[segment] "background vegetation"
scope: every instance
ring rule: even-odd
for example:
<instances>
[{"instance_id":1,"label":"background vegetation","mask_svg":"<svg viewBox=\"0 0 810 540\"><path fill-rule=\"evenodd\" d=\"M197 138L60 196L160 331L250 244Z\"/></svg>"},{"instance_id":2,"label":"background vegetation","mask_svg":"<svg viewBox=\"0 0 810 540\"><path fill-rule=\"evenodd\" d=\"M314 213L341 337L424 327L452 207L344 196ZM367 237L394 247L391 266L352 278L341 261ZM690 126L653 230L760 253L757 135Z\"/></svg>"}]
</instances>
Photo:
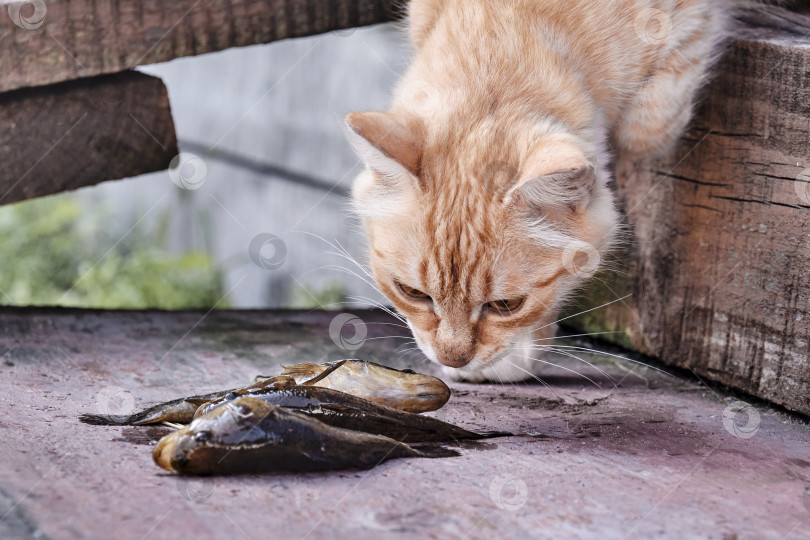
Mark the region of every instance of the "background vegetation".
<instances>
[{"instance_id":1,"label":"background vegetation","mask_svg":"<svg viewBox=\"0 0 810 540\"><path fill-rule=\"evenodd\" d=\"M78 307L142 309L146 308L179 309L185 308L226 307L227 303L223 295L223 272L206 252L190 251L179 254L170 254L167 244L168 215L161 216L148 225L137 223L129 230L111 232L116 230L112 211L104 208L92 208L70 193L0 207L0 303L7 305L52 305Z\"/></svg>"}]
</instances>

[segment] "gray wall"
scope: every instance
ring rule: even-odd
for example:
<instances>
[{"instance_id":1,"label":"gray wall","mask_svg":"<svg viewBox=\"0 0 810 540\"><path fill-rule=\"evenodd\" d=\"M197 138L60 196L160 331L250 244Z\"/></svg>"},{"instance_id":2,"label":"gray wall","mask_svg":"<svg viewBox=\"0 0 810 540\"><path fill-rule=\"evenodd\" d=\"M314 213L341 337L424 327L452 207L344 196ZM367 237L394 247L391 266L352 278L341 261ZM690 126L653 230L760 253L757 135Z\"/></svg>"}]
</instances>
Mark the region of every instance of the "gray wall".
<instances>
[{"instance_id":1,"label":"gray wall","mask_svg":"<svg viewBox=\"0 0 810 540\"><path fill-rule=\"evenodd\" d=\"M273 307L289 302L291 291L300 285L317 289L332 281L343 281L351 294L382 299L373 289L355 277L321 267L332 265L351 267L350 263L327 253L331 248L305 231L345 246L358 260L365 255L364 239L349 211L345 192L360 168L342 135L341 118L351 110L385 109L397 75L403 71L408 53L400 26L385 25L233 50L144 67L143 71L163 78L168 89L181 148L201 156L208 174L198 190L183 190L176 186L165 172L107 184L81 191L81 196L97 204L112 206L120 217L120 229L125 230L138 220L146 225L167 212L170 217L170 234L172 250L207 249L227 269L228 302L235 307ZM273 233L285 241L288 256L280 268L266 271L252 263L247 251L252 239L260 233ZM284 178L224 162L216 155L220 152L307 175L337 188L330 193L326 189L301 186Z\"/></svg>"}]
</instances>

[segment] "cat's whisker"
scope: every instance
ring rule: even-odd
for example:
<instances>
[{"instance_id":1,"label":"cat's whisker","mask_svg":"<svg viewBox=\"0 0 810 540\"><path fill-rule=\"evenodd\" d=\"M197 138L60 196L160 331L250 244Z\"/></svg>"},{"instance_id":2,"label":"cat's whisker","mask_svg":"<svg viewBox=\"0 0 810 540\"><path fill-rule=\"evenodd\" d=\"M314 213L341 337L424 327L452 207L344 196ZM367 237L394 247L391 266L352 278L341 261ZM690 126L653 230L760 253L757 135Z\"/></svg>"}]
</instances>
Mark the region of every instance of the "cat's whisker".
<instances>
[{"instance_id":1,"label":"cat's whisker","mask_svg":"<svg viewBox=\"0 0 810 540\"><path fill-rule=\"evenodd\" d=\"M364 273L368 274L367 270L353 257L349 253L336 239L334 243L321 236L310 231L291 231L289 232L308 235L323 242L336 251L337 252L326 252L328 253L332 253L345 259L353 263L363 270Z\"/></svg>"},{"instance_id":2,"label":"cat's whisker","mask_svg":"<svg viewBox=\"0 0 810 540\"><path fill-rule=\"evenodd\" d=\"M557 395L553 388L549 385L547 385L548 390L553 394L551 395ZM512 380L513 381L508 381L513 388L515 388L518 386L517 382ZM502 366L505 364L499 363L495 365L498 366ZM508 360L507 363L509 363Z\"/></svg>"},{"instance_id":3,"label":"cat's whisker","mask_svg":"<svg viewBox=\"0 0 810 540\"><path fill-rule=\"evenodd\" d=\"M649 364L623 356L592 349L581 347L556 345L553 347L575 349L589 352L589 353L607 356L637 364L660 372L670 377L675 378L675 376L665 370Z\"/></svg>"},{"instance_id":4,"label":"cat's whisker","mask_svg":"<svg viewBox=\"0 0 810 540\"><path fill-rule=\"evenodd\" d=\"M374 279L370 272L353 257L349 253L347 249L341 245L339 240L336 239L335 242L339 248L345 255L348 259L354 262L368 277Z\"/></svg>"},{"instance_id":5,"label":"cat's whisker","mask_svg":"<svg viewBox=\"0 0 810 540\"><path fill-rule=\"evenodd\" d=\"M406 319L402 316L396 313L391 309L383 304L377 301L367 297L359 296L350 296L346 298L357 300L361 300L366 301L377 307L392 316L404 323L408 324L407 323Z\"/></svg>"},{"instance_id":6,"label":"cat's whisker","mask_svg":"<svg viewBox=\"0 0 810 540\"><path fill-rule=\"evenodd\" d=\"M383 304L377 303L372 302L371 299L368 299L369 303L371 303L373 308L375 307L381 310L400 321L406 324L405 328L408 328L406 319L395 312Z\"/></svg>"},{"instance_id":7,"label":"cat's whisker","mask_svg":"<svg viewBox=\"0 0 810 540\"><path fill-rule=\"evenodd\" d=\"M373 280L373 278L363 266L353 259L345 256L340 253L336 252L325 252L328 254L337 256L355 264L368 278ZM367 283L371 283L370 281L366 280L367 279L357 273L357 277L364 280ZM333 265L343 269L350 270L348 268L342 267L338 265ZM372 285L375 289L379 290L376 285Z\"/></svg>"},{"instance_id":8,"label":"cat's whisker","mask_svg":"<svg viewBox=\"0 0 810 540\"><path fill-rule=\"evenodd\" d=\"M348 261L352 263L364 273L370 280L374 280L373 276L364 265L360 264L355 258L350 255L347 249L343 248L343 247L336 239L337 246L340 247L331 246L338 251L336 252L330 252L335 255L343 258ZM379 291L379 289L375 286L373 287Z\"/></svg>"},{"instance_id":9,"label":"cat's whisker","mask_svg":"<svg viewBox=\"0 0 810 540\"><path fill-rule=\"evenodd\" d=\"M611 334L624 333L621 331L604 331L602 332L597 332L576 334L550 337L532 340L531 339L532 343L543 341L576 337L581 337L585 336L587 337L599 335Z\"/></svg>"},{"instance_id":10,"label":"cat's whisker","mask_svg":"<svg viewBox=\"0 0 810 540\"><path fill-rule=\"evenodd\" d=\"M382 295L383 294L375 284L353 270L336 264L326 265L320 268L340 271L346 273L359 279L371 287Z\"/></svg>"},{"instance_id":11,"label":"cat's whisker","mask_svg":"<svg viewBox=\"0 0 810 540\"><path fill-rule=\"evenodd\" d=\"M529 356L521 355L514 355L516 356L524 358L556 367L565 371L567 371L584 378L598 388L602 389L601 385L589 377L573 369L565 367L555 363L540 359ZM532 374L516 365L514 366L521 370L527 373Z\"/></svg>"},{"instance_id":12,"label":"cat's whisker","mask_svg":"<svg viewBox=\"0 0 810 540\"><path fill-rule=\"evenodd\" d=\"M395 323L381 322L377 322L371 321L373 322L365 322L366 326L377 325L388 325L403 328L410 330L410 328L406 325L399 324Z\"/></svg>"},{"instance_id":13,"label":"cat's whisker","mask_svg":"<svg viewBox=\"0 0 810 540\"><path fill-rule=\"evenodd\" d=\"M351 255L346 248L342 246L338 240L333 243L318 235L309 231L292 231L290 232L305 234L317 239L323 242L336 251L332 252L326 252L342 258L354 264L368 279L360 275L348 268L342 267L338 265L328 265L320 269L327 269L333 267L333 269L338 269L351 274L360 279L384 296L383 292L375 285L373 277L370 272Z\"/></svg>"},{"instance_id":14,"label":"cat's whisker","mask_svg":"<svg viewBox=\"0 0 810 540\"><path fill-rule=\"evenodd\" d=\"M534 351L558 351L562 350L566 346L561 345L543 344L538 345L529 345L528 348ZM597 371L602 375L610 379L611 377L597 366L580 357L575 355L574 358L589 365L591 367Z\"/></svg>"},{"instance_id":15,"label":"cat's whisker","mask_svg":"<svg viewBox=\"0 0 810 540\"><path fill-rule=\"evenodd\" d=\"M624 300L632 296L632 293L622 297L595 307L564 317L540 327L531 329L534 331L538 331L563 321L572 318L616 303Z\"/></svg>"},{"instance_id":16,"label":"cat's whisker","mask_svg":"<svg viewBox=\"0 0 810 540\"><path fill-rule=\"evenodd\" d=\"M363 266L351 256L348 252L337 240L333 243L321 236L310 231L292 231L290 232L308 235L323 242L336 251L334 254L345 258L359 267L366 273L368 273Z\"/></svg>"},{"instance_id":17,"label":"cat's whisker","mask_svg":"<svg viewBox=\"0 0 810 540\"><path fill-rule=\"evenodd\" d=\"M505 387L505 383L503 377L498 372L498 368L500 367L501 363L497 363L492 366L492 368L493 372L497 375L501 384L504 389ZM512 383L513 385L514 387L514 383Z\"/></svg>"},{"instance_id":18,"label":"cat's whisker","mask_svg":"<svg viewBox=\"0 0 810 540\"><path fill-rule=\"evenodd\" d=\"M505 361L510 364L514 367L523 372L527 374L543 385L550 390L552 389L548 384L536 375L508 360Z\"/></svg>"},{"instance_id":19,"label":"cat's whisker","mask_svg":"<svg viewBox=\"0 0 810 540\"><path fill-rule=\"evenodd\" d=\"M342 301L338 301L336 302L332 302L323 305L323 309L328 310L333 310L337 308L357 309L358 307L356 302ZM321 308L313 308L312 311L317 310Z\"/></svg>"},{"instance_id":20,"label":"cat's whisker","mask_svg":"<svg viewBox=\"0 0 810 540\"><path fill-rule=\"evenodd\" d=\"M395 361L398 361L407 355L417 353L420 349L418 347L414 347L407 349L398 355ZM430 364L429 360L427 364Z\"/></svg>"},{"instance_id":21,"label":"cat's whisker","mask_svg":"<svg viewBox=\"0 0 810 540\"><path fill-rule=\"evenodd\" d=\"M534 345L530 347L533 350L552 352L574 358L586 364L598 372L608 380L615 384L612 377L603 370L594 364L572 353L557 350L557 346L549 345Z\"/></svg>"}]
</instances>

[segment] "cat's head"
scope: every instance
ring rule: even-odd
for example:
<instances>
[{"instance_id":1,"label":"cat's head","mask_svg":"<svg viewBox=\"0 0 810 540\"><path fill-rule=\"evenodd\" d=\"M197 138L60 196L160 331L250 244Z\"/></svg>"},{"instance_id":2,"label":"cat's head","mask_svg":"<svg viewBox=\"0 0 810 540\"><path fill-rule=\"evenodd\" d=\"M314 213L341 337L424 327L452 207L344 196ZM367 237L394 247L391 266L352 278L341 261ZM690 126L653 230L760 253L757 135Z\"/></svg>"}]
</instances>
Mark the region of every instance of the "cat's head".
<instances>
[{"instance_id":1,"label":"cat's head","mask_svg":"<svg viewBox=\"0 0 810 540\"><path fill-rule=\"evenodd\" d=\"M497 360L538 327L553 324L560 302L586 277L593 273L610 240L617 216L598 157L579 139L554 123L510 124L508 131L497 127L503 123L481 124L472 129L430 131L424 118L403 113L367 112L347 115L347 136L367 168L353 185L354 207L369 234L371 268L381 290L407 320L419 346L428 358L447 366L477 371Z\"/></svg>"}]
</instances>

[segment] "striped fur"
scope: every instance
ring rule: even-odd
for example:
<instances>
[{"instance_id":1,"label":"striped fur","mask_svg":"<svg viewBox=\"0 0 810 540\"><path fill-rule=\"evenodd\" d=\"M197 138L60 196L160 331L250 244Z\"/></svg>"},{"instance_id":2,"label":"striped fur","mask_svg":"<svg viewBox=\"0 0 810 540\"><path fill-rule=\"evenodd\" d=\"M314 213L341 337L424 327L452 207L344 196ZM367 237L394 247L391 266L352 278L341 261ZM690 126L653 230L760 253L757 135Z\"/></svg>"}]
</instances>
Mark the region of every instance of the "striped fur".
<instances>
[{"instance_id":1,"label":"striped fur","mask_svg":"<svg viewBox=\"0 0 810 540\"><path fill-rule=\"evenodd\" d=\"M582 281L592 274L616 237L618 218L609 188L609 140L624 159L664 152L676 141L690 118L696 94L720 48L727 24L726 3L712 0L410 0L408 26L414 52L412 63L396 88L391 108L385 113L353 113L347 117L349 138L368 167L353 184L354 206L369 233L371 266L381 289L407 319L421 349L431 359L449 367L449 374L472 380L518 380L532 375L531 341L553 335L559 306ZM501 314L486 306L489 301L525 299L514 313ZM407 297L399 284L425 292L431 299Z\"/></svg>"}]
</instances>

